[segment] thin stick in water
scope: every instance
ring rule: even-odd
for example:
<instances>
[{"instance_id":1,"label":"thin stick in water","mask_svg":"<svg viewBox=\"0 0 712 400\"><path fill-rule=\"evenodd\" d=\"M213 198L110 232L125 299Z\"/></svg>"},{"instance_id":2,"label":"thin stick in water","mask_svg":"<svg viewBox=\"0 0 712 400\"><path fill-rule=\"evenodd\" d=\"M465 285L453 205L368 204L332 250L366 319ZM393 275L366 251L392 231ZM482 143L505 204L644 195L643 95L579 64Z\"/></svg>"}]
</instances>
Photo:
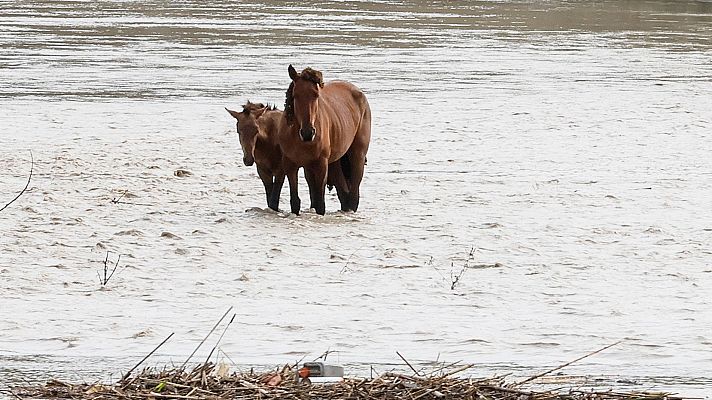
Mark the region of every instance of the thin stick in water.
<instances>
[{"instance_id":1,"label":"thin stick in water","mask_svg":"<svg viewBox=\"0 0 712 400\"><path fill-rule=\"evenodd\" d=\"M405 362L416 375L421 376L421 375L402 355L397 351L396 350L397 355Z\"/></svg>"},{"instance_id":2,"label":"thin stick in water","mask_svg":"<svg viewBox=\"0 0 712 400\"><path fill-rule=\"evenodd\" d=\"M557 367L540 374L533 376L515 384L517 386L524 384L561 369L574 363L596 354L614 346L620 344L624 340L620 340L597 350L587 354L574 360L568 362Z\"/></svg>"},{"instance_id":3,"label":"thin stick in water","mask_svg":"<svg viewBox=\"0 0 712 400\"><path fill-rule=\"evenodd\" d=\"M4 206L0 208L0 212L4 210L14 202L23 194L24 194L27 189L28 188L33 174L34 164L34 160L33 156L32 151L30 151L31 159L31 168L29 176L26 185L23 189L17 196Z\"/></svg>"},{"instance_id":4,"label":"thin stick in water","mask_svg":"<svg viewBox=\"0 0 712 400\"><path fill-rule=\"evenodd\" d=\"M121 381L125 381L136 368L137 368L147 359L173 336L175 332L173 332L167 337L157 346L132 368L122 377Z\"/></svg>"},{"instance_id":5,"label":"thin stick in water","mask_svg":"<svg viewBox=\"0 0 712 400\"><path fill-rule=\"evenodd\" d=\"M233 314L233 315L231 319L228 323L212 349L206 359L206 360L204 364L207 364L210 358L218 346L223 337L230 326L233 322L235 320L236 314Z\"/></svg>"},{"instance_id":6,"label":"thin stick in water","mask_svg":"<svg viewBox=\"0 0 712 400\"><path fill-rule=\"evenodd\" d=\"M215 325L208 333L206 336L198 345L177 371L177 372L182 371L187 364L194 355L214 331L233 308L233 306L230 306L229 308L219 320Z\"/></svg>"}]
</instances>

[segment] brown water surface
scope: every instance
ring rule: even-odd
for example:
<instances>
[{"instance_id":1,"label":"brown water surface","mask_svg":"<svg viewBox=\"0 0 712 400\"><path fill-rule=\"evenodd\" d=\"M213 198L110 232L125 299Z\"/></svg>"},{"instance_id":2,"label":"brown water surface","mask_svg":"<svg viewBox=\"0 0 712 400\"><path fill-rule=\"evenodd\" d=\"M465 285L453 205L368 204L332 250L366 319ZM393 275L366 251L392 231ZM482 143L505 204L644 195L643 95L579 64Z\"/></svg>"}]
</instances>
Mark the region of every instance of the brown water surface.
<instances>
[{"instance_id":1,"label":"brown water surface","mask_svg":"<svg viewBox=\"0 0 712 400\"><path fill-rule=\"evenodd\" d=\"M440 361L474 363L473 375L513 372L515 376L530 376L621 339L625 342L563 371L602 379L588 384L709 396L712 385L712 214L712 3L691 1L342 1L300 2L118 1L0 1L0 204L10 200L26 183L32 149L35 162L30 190L0 215L0 384L58 377L73 380L104 379L130 367L172 331L177 334L148 364L181 363L231 304L238 316L221 343L220 358L242 365L268 365L314 358L326 350L353 375L404 367L395 350L420 367ZM288 64L322 69L326 78L351 80L366 92L374 113L373 136L358 214L340 214L335 194L329 194L325 218L306 210L301 217L265 211L263 190L254 169L243 166L233 120L222 107L238 107L248 99L283 104ZM99 277L107 251L122 257L115 276L100 290ZM193 175L174 176L177 169L188 169Z\"/></svg>"}]
</instances>

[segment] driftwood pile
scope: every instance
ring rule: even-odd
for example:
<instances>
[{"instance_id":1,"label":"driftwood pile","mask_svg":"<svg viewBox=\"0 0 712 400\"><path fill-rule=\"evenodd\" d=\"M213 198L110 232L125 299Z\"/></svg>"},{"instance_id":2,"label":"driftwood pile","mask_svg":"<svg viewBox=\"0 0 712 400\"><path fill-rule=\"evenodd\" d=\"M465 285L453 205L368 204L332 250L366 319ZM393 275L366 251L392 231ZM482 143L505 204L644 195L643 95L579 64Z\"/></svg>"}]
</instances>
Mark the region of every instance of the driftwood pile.
<instances>
[{"instance_id":1,"label":"driftwood pile","mask_svg":"<svg viewBox=\"0 0 712 400\"><path fill-rule=\"evenodd\" d=\"M518 382L507 383L503 377L485 378L460 378L455 376L472 367L468 365L457 367L455 363L438 368L427 374L415 369L400 353L396 353L412 371L413 375L389 372L370 378L350 378L329 382L316 382L320 377L312 377L314 384L309 379L309 368L298 369L298 363L263 373L230 372L229 365L208 362L226 331L235 318L234 314L204 363L190 370L185 368L196 352L231 311L231 306L179 368L167 370L147 369L132 375L135 370L175 334L173 332L116 382L112 384L68 384L54 379L43 386L12 388L10 393L19 400L26 398L89 400L130 400L134 399L149 400L175 399L180 400L234 399L285 400L323 399L374 400L400 399L409 400L452 400L456 399L481 400L685 400L667 393L597 391L581 388L543 391L525 390L524 385L537 380L576 362L619 344L619 341L542 373ZM328 350L320 358L326 361Z\"/></svg>"},{"instance_id":2,"label":"driftwood pile","mask_svg":"<svg viewBox=\"0 0 712 400\"><path fill-rule=\"evenodd\" d=\"M452 377L468 367L460 368L449 373L410 376L396 373L386 373L374 378L349 378L333 383L312 383L298 379L298 371L294 365L264 373L229 373L226 365L207 363L190 370L164 370L146 369L133 376L126 376L115 384L87 384L73 385L54 380L40 387L14 388L13 395L18 398L105 399L167 399L190 400L215 399L351 399L378 400L382 399L437 400L462 399L495 400L683 400L666 393L625 393L610 391L595 391L580 389L569 389L565 391L545 391L539 392L524 390L516 384L507 384L503 378L469 379Z\"/></svg>"}]
</instances>

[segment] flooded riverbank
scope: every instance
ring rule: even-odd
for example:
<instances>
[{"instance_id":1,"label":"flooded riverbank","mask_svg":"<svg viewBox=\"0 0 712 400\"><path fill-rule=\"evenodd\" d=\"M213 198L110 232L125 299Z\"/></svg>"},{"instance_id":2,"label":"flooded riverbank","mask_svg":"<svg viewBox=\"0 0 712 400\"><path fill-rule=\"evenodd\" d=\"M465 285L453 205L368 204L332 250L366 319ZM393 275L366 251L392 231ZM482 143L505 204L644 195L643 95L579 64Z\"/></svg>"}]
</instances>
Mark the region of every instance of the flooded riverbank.
<instances>
[{"instance_id":1,"label":"flooded riverbank","mask_svg":"<svg viewBox=\"0 0 712 400\"><path fill-rule=\"evenodd\" d=\"M36 168L29 191L0 215L0 376L17 383L24 377L102 378L132 365L172 331L177 333L153 362L182 362L228 306L235 306L238 320L221 342L224 353L241 365L265 365L315 357L329 349L356 374L400 364L396 349L419 365L441 360L477 363L476 375L507 371L526 377L626 337L626 342L565 371L633 382L628 389L670 389L690 395L708 395L712 348L710 293L712 279L711 160L712 4L701 2L450 2L323 2L317 7L278 2L236 3L186 2L182 3L99 2L7 2L0 12L0 204L10 200L26 184L32 150ZM289 64L323 70L325 79L351 80L364 90L373 108L373 136L358 214L341 214L335 194L328 196L326 217L267 212L256 170L244 166L232 118L223 110L251 100L283 104ZM108 250L112 261L122 254L116 276L101 290L98 277ZM453 291L451 274L461 273L472 248L474 253ZM175 176L178 169L190 170L190 176Z\"/></svg>"}]
</instances>

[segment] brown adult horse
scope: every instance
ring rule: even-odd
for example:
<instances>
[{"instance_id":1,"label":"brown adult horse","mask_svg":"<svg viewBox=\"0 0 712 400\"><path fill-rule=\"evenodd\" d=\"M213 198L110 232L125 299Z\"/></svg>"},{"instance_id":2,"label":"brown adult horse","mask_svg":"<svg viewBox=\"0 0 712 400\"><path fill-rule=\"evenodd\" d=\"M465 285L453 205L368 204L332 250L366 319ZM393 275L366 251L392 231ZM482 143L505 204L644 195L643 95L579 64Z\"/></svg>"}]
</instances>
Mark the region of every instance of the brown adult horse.
<instances>
[{"instance_id":1,"label":"brown adult horse","mask_svg":"<svg viewBox=\"0 0 712 400\"><path fill-rule=\"evenodd\" d=\"M308 68L298 74L291 64L288 69L292 81L287 91L284 116L280 130L279 143L284 155L284 165L290 185L290 194L295 197L297 190L297 171L299 167L304 167L312 204L318 214L325 215L325 185L334 181L343 211L357 211L360 197L359 189L363 174L371 133L371 110L365 95L353 84L342 81L334 81L324 84L321 72ZM299 209L292 201L292 212L299 214Z\"/></svg>"},{"instance_id":2,"label":"brown adult horse","mask_svg":"<svg viewBox=\"0 0 712 400\"><path fill-rule=\"evenodd\" d=\"M246 166L256 165L258 174L264 184L268 207L276 211L278 210L280 194L284 181L285 175L282 164L282 153L277 138L281 121L283 116L283 112L272 107L248 101L243 107L242 113L225 108L237 121L237 132L243 152L243 161Z\"/></svg>"}]
</instances>

